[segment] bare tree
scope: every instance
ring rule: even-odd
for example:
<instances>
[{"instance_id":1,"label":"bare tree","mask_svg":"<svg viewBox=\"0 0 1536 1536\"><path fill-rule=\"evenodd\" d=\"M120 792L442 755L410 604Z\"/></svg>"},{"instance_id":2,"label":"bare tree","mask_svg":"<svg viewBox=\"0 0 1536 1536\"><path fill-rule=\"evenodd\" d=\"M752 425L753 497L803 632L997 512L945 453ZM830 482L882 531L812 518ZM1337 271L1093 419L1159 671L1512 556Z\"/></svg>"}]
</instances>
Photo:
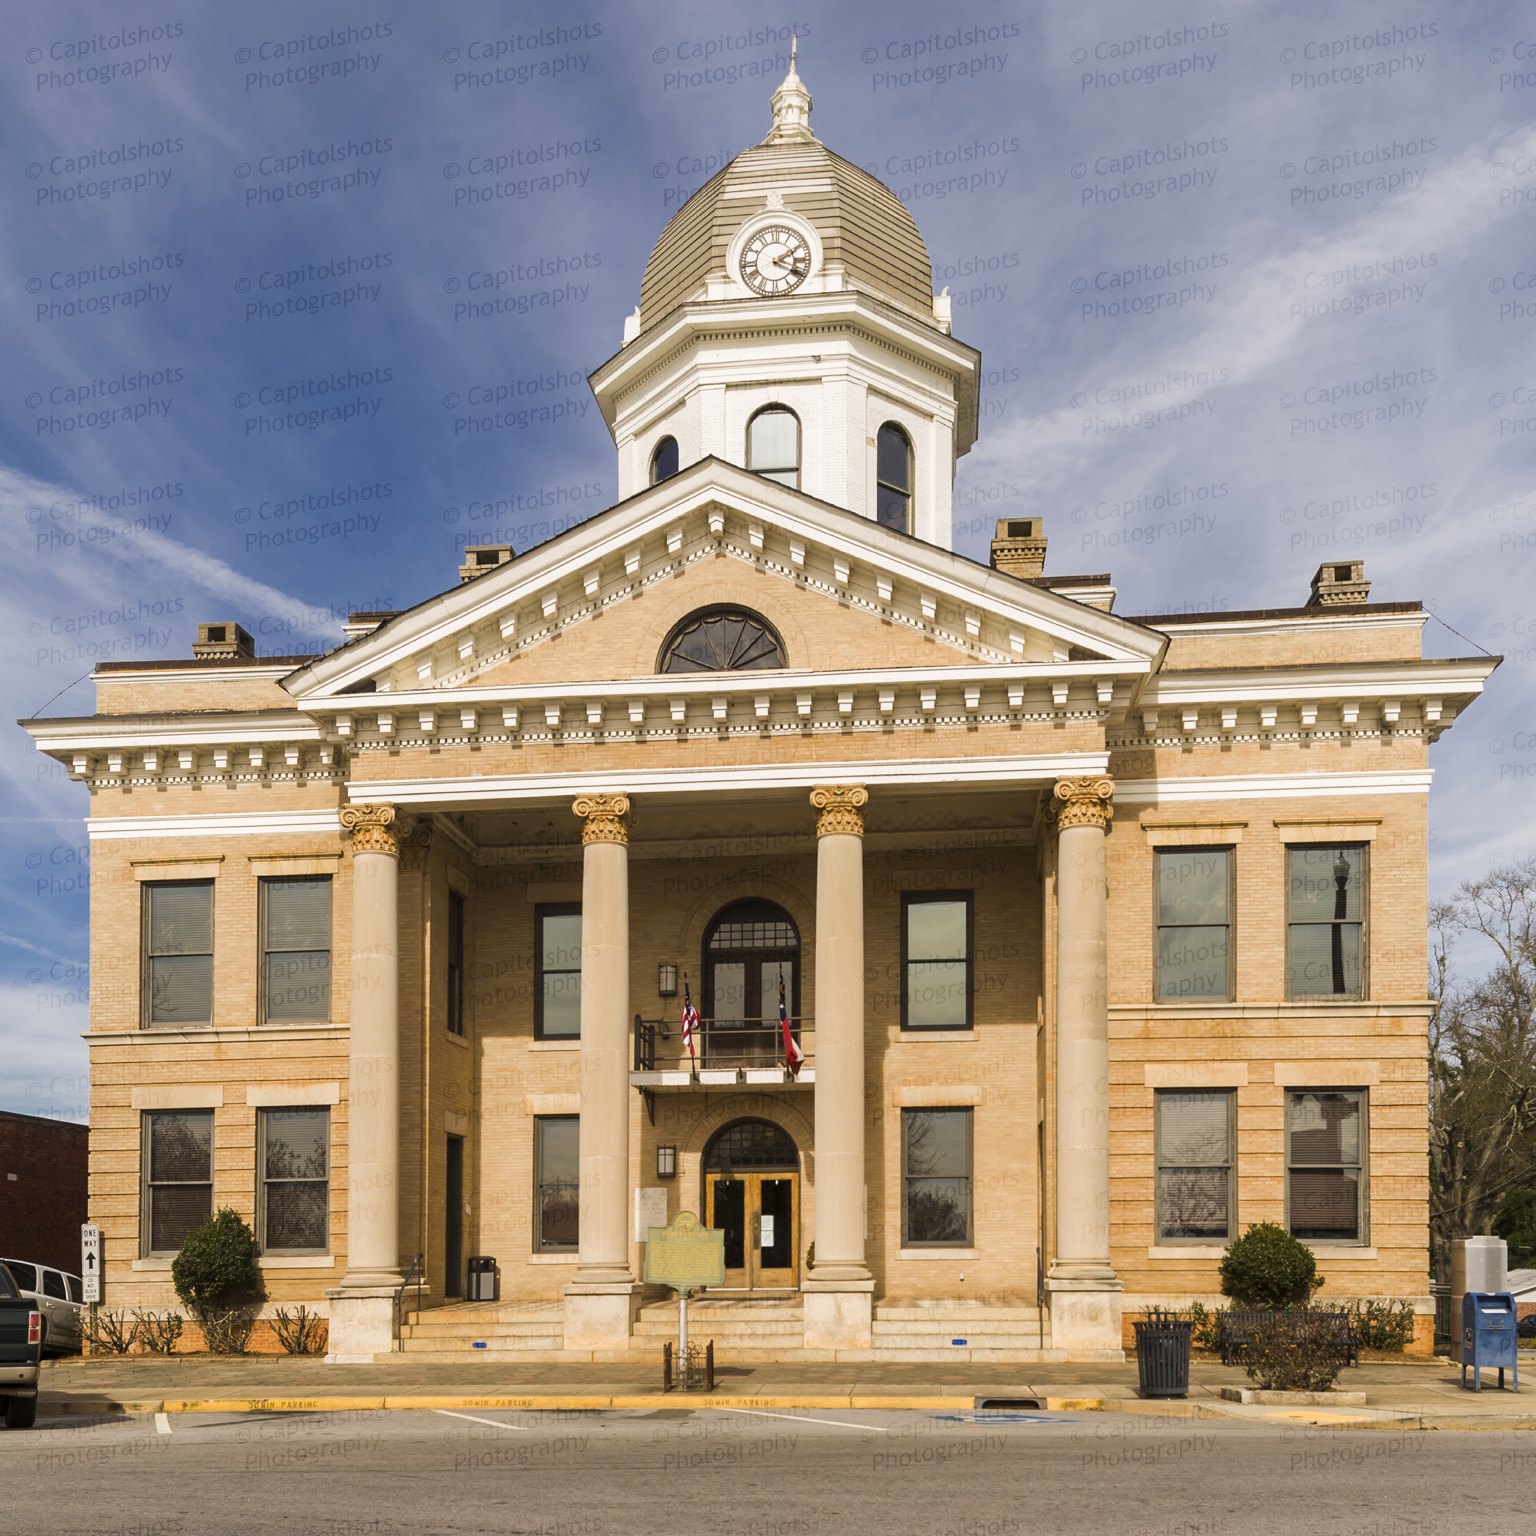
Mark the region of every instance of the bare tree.
<instances>
[{"instance_id":1,"label":"bare tree","mask_svg":"<svg viewBox=\"0 0 1536 1536\"><path fill-rule=\"evenodd\" d=\"M1496 867L1479 880L1464 882L1452 899L1431 909L1430 993L1437 1005L1430 1032L1430 1142L1431 1232L1436 1272L1442 1282L1447 1278L1451 1240L1488 1231L1497 1207L1508 1192L1536 1178L1536 857L1515 864ZM1451 962L1456 942L1464 936L1493 949L1495 962L1485 975L1469 982L1457 976Z\"/></svg>"}]
</instances>

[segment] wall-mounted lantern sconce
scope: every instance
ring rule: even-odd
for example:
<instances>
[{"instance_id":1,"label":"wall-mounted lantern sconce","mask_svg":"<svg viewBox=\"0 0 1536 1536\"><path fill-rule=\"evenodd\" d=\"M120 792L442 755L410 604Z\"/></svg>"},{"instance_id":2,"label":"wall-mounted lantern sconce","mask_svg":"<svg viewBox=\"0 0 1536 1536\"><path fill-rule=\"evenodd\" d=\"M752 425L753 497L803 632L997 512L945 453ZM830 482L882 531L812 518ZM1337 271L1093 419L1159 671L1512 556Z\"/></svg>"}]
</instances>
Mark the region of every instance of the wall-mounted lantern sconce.
<instances>
[{"instance_id":1,"label":"wall-mounted lantern sconce","mask_svg":"<svg viewBox=\"0 0 1536 1536\"><path fill-rule=\"evenodd\" d=\"M671 1178L676 1176L676 1147L672 1145L657 1145L657 1177L662 1178Z\"/></svg>"},{"instance_id":2,"label":"wall-mounted lantern sconce","mask_svg":"<svg viewBox=\"0 0 1536 1536\"><path fill-rule=\"evenodd\" d=\"M677 996L678 968L675 963L667 962L662 962L658 964L657 982L659 995L663 997L673 997Z\"/></svg>"}]
</instances>

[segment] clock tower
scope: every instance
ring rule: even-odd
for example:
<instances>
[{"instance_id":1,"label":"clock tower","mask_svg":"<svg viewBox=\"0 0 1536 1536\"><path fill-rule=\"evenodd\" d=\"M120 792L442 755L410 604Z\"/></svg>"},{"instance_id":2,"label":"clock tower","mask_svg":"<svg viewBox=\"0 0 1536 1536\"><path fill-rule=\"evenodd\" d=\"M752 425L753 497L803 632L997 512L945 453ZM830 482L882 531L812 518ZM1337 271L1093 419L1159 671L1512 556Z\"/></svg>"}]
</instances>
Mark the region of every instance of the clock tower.
<instances>
[{"instance_id":1,"label":"clock tower","mask_svg":"<svg viewBox=\"0 0 1536 1536\"><path fill-rule=\"evenodd\" d=\"M951 548L952 487L957 462L977 437L980 354L951 336L948 293L934 297L927 249L909 212L882 182L820 144L809 127L812 101L793 63L772 101L773 127L763 142L744 151L685 203L660 236L644 272L639 307L626 323L623 349L591 375L592 387L616 444L620 500L711 454L945 549Z\"/></svg>"}]
</instances>

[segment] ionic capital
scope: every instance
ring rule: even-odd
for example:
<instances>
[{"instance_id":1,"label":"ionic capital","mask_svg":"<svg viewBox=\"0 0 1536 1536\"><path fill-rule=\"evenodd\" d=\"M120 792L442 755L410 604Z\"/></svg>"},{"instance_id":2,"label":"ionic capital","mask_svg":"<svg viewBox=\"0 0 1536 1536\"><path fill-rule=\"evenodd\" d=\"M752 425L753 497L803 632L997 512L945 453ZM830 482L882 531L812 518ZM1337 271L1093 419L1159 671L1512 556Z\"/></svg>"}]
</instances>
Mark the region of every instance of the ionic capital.
<instances>
[{"instance_id":1,"label":"ionic capital","mask_svg":"<svg viewBox=\"0 0 1536 1536\"><path fill-rule=\"evenodd\" d=\"M868 791L864 787L856 785L829 785L816 787L811 793L810 800L820 813L817 824L817 837L839 834L863 835L864 825L862 809L869 801Z\"/></svg>"},{"instance_id":2,"label":"ionic capital","mask_svg":"<svg viewBox=\"0 0 1536 1536\"><path fill-rule=\"evenodd\" d=\"M1063 779L1056 781L1052 793L1052 804L1058 830L1078 826L1089 826L1106 830L1112 818L1112 798L1115 788L1113 779L1102 778Z\"/></svg>"},{"instance_id":3,"label":"ionic capital","mask_svg":"<svg viewBox=\"0 0 1536 1536\"><path fill-rule=\"evenodd\" d=\"M627 818L630 810L630 803L626 795L601 793L579 797L572 805L573 813L584 819L583 844L602 843L628 844Z\"/></svg>"},{"instance_id":4,"label":"ionic capital","mask_svg":"<svg viewBox=\"0 0 1536 1536\"><path fill-rule=\"evenodd\" d=\"M343 827L353 833L353 853L379 853L398 858L402 836L407 829L402 825L396 825L397 815L395 808L388 804L361 804L342 808L340 816Z\"/></svg>"}]
</instances>

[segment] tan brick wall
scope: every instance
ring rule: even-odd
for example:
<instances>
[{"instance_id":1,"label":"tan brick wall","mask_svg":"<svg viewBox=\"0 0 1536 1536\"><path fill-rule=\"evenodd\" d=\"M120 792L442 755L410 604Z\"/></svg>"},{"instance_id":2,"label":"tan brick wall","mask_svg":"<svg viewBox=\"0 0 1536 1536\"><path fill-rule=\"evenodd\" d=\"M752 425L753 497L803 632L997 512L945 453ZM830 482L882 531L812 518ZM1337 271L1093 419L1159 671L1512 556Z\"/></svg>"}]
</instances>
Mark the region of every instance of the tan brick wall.
<instances>
[{"instance_id":1,"label":"tan brick wall","mask_svg":"<svg viewBox=\"0 0 1536 1536\"><path fill-rule=\"evenodd\" d=\"M1183 633L1173 628L1164 667L1170 669L1254 667L1292 664L1303 661L1309 664L1354 663L1420 659L1422 620L1413 615L1404 615L1402 621L1391 626L1342 630L1298 619L1298 634L1225 634L1217 636Z\"/></svg>"}]
</instances>

